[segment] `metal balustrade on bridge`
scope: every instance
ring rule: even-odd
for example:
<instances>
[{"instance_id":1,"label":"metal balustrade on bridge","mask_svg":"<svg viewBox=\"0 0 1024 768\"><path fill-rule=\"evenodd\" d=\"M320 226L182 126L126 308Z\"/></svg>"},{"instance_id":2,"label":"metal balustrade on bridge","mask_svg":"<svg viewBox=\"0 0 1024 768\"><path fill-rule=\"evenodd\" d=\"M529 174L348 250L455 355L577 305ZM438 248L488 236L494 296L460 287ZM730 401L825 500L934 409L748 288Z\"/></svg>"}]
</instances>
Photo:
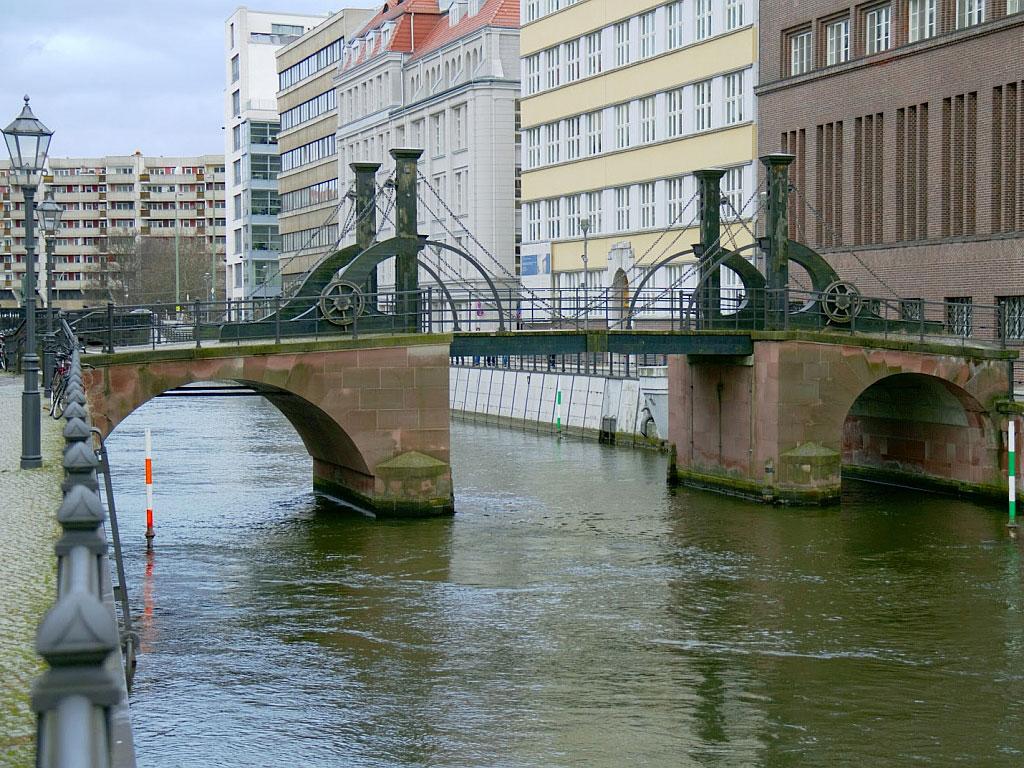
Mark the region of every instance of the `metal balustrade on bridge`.
<instances>
[{"instance_id":1,"label":"metal balustrade on bridge","mask_svg":"<svg viewBox=\"0 0 1024 768\"><path fill-rule=\"evenodd\" d=\"M136 764L126 700L127 688L132 674L135 642L131 627L119 542L116 537L119 582L120 626L115 608L105 527L108 523L115 526L111 486L105 451L98 453L93 448L94 431L90 426L82 380L81 353L72 346L64 416L63 501L56 515L63 532L55 546L57 558L57 600L38 625L36 648L50 667L34 684L30 702L38 717L36 765L46 768L111 768ZM100 494L97 471L105 473L106 506Z\"/></svg>"}]
</instances>

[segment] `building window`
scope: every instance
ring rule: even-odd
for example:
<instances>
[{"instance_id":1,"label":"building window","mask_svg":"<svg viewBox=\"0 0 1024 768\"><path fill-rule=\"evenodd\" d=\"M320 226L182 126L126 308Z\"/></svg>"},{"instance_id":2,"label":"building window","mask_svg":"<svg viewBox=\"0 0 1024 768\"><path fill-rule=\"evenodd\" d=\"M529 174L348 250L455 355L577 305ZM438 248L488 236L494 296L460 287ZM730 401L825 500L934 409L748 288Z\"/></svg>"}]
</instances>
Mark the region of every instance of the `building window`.
<instances>
[{"instance_id":1,"label":"building window","mask_svg":"<svg viewBox=\"0 0 1024 768\"><path fill-rule=\"evenodd\" d=\"M603 113L599 110L587 115L588 143L588 155L599 155L602 151Z\"/></svg>"},{"instance_id":2,"label":"building window","mask_svg":"<svg viewBox=\"0 0 1024 768\"><path fill-rule=\"evenodd\" d=\"M233 182L235 186L240 185L242 180L241 175L241 159L233 161Z\"/></svg>"},{"instance_id":3,"label":"building window","mask_svg":"<svg viewBox=\"0 0 1024 768\"><path fill-rule=\"evenodd\" d=\"M742 122L744 118L744 71L729 74L725 78L725 124L730 125Z\"/></svg>"},{"instance_id":4,"label":"building window","mask_svg":"<svg viewBox=\"0 0 1024 768\"><path fill-rule=\"evenodd\" d=\"M249 124L249 145L276 145L279 128L279 124L266 122L253 122Z\"/></svg>"},{"instance_id":5,"label":"building window","mask_svg":"<svg viewBox=\"0 0 1024 768\"><path fill-rule=\"evenodd\" d=\"M529 22L536 20L540 17L540 0L527 0L526 7L526 21Z\"/></svg>"},{"instance_id":6,"label":"building window","mask_svg":"<svg viewBox=\"0 0 1024 768\"><path fill-rule=\"evenodd\" d=\"M250 179L269 180L276 179L280 170L281 160L279 155L254 154L249 156L250 170Z\"/></svg>"},{"instance_id":7,"label":"building window","mask_svg":"<svg viewBox=\"0 0 1024 768\"><path fill-rule=\"evenodd\" d=\"M684 13L684 6L681 0L670 3L667 7L667 46L669 50L681 47L684 43L684 27L683 23Z\"/></svg>"},{"instance_id":8,"label":"building window","mask_svg":"<svg viewBox=\"0 0 1024 768\"><path fill-rule=\"evenodd\" d=\"M241 254L243 250L243 229L235 229L233 235L233 253L237 254Z\"/></svg>"},{"instance_id":9,"label":"building window","mask_svg":"<svg viewBox=\"0 0 1024 768\"><path fill-rule=\"evenodd\" d=\"M629 108L628 104L623 104L615 106L615 125L616 147L618 150L630 147L630 123Z\"/></svg>"},{"instance_id":10,"label":"building window","mask_svg":"<svg viewBox=\"0 0 1024 768\"><path fill-rule=\"evenodd\" d=\"M234 23L229 24L230 38L230 48L234 49L236 44L235 31L235 27Z\"/></svg>"},{"instance_id":11,"label":"building window","mask_svg":"<svg viewBox=\"0 0 1024 768\"><path fill-rule=\"evenodd\" d=\"M233 150L236 151L240 150L242 146L242 125L240 124L233 127L232 132L233 146Z\"/></svg>"},{"instance_id":12,"label":"building window","mask_svg":"<svg viewBox=\"0 0 1024 768\"><path fill-rule=\"evenodd\" d=\"M601 31L591 33L586 36L587 60L587 75L593 75L599 74L603 70L601 36Z\"/></svg>"},{"instance_id":13,"label":"building window","mask_svg":"<svg viewBox=\"0 0 1024 768\"><path fill-rule=\"evenodd\" d=\"M972 297L946 297L946 311L947 331L953 334L965 337L970 336L972 329Z\"/></svg>"},{"instance_id":14,"label":"building window","mask_svg":"<svg viewBox=\"0 0 1024 768\"><path fill-rule=\"evenodd\" d=\"M616 66L624 66L630 62L630 37L629 20L617 23L614 27L615 39L615 60Z\"/></svg>"},{"instance_id":15,"label":"building window","mask_svg":"<svg viewBox=\"0 0 1024 768\"><path fill-rule=\"evenodd\" d=\"M726 30L733 30L743 26L744 22L744 0L726 0Z\"/></svg>"},{"instance_id":16,"label":"building window","mask_svg":"<svg viewBox=\"0 0 1024 768\"><path fill-rule=\"evenodd\" d=\"M891 15L891 8L888 4L874 8L867 12L865 16L866 48L867 55L873 54L888 50L891 39L890 29Z\"/></svg>"},{"instance_id":17,"label":"building window","mask_svg":"<svg viewBox=\"0 0 1024 768\"><path fill-rule=\"evenodd\" d=\"M997 301L999 306L1003 329L1003 339L1024 339L1024 296L1011 296L1009 297L998 297Z\"/></svg>"},{"instance_id":18,"label":"building window","mask_svg":"<svg viewBox=\"0 0 1024 768\"><path fill-rule=\"evenodd\" d=\"M239 57L237 54L231 58L231 82L234 83L238 81L240 76L240 70Z\"/></svg>"},{"instance_id":19,"label":"building window","mask_svg":"<svg viewBox=\"0 0 1024 768\"><path fill-rule=\"evenodd\" d=\"M712 128L712 84L711 80L706 80L694 85L694 103L695 107L694 114L694 130L699 132Z\"/></svg>"},{"instance_id":20,"label":"building window","mask_svg":"<svg viewBox=\"0 0 1024 768\"><path fill-rule=\"evenodd\" d=\"M849 61L849 18L829 23L826 28L826 64L830 66Z\"/></svg>"},{"instance_id":21,"label":"building window","mask_svg":"<svg viewBox=\"0 0 1024 768\"><path fill-rule=\"evenodd\" d=\"M712 0L696 0L695 9L695 36L696 40L702 40L712 36Z\"/></svg>"},{"instance_id":22,"label":"building window","mask_svg":"<svg viewBox=\"0 0 1024 768\"><path fill-rule=\"evenodd\" d=\"M1022 4L1022 0L1007 0L1007 15L1014 14L1020 12L1023 7L1024 9L1024 4Z\"/></svg>"},{"instance_id":23,"label":"building window","mask_svg":"<svg viewBox=\"0 0 1024 768\"><path fill-rule=\"evenodd\" d=\"M807 30L790 35L790 75L797 75L805 73L809 71L811 67L811 32Z\"/></svg>"},{"instance_id":24,"label":"building window","mask_svg":"<svg viewBox=\"0 0 1024 768\"><path fill-rule=\"evenodd\" d=\"M546 201L547 211L547 234L549 240L554 240L560 238L560 199L556 198Z\"/></svg>"},{"instance_id":25,"label":"building window","mask_svg":"<svg viewBox=\"0 0 1024 768\"><path fill-rule=\"evenodd\" d=\"M591 225L591 233L596 235L602 232L603 211L602 206L602 194L599 190L598 192L592 192L587 194L587 215Z\"/></svg>"},{"instance_id":26,"label":"building window","mask_svg":"<svg viewBox=\"0 0 1024 768\"><path fill-rule=\"evenodd\" d=\"M546 51L546 55L547 75L546 80L547 88L554 88L560 85L560 52L558 47L554 47Z\"/></svg>"},{"instance_id":27,"label":"building window","mask_svg":"<svg viewBox=\"0 0 1024 768\"><path fill-rule=\"evenodd\" d=\"M454 191L454 210L457 215L466 213L467 209L467 200L468 170L460 170L454 172L453 177Z\"/></svg>"},{"instance_id":28,"label":"building window","mask_svg":"<svg viewBox=\"0 0 1024 768\"><path fill-rule=\"evenodd\" d=\"M669 137L674 137L681 136L684 131L684 109L685 111L684 90L681 88L667 92L668 134Z\"/></svg>"},{"instance_id":29,"label":"building window","mask_svg":"<svg viewBox=\"0 0 1024 768\"><path fill-rule=\"evenodd\" d=\"M536 54L526 57L526 91L528 95L539 92L541 88L540 59L540 54Z\"/></svg>"},{"instance_id":30,"label":"building window","mask_svg":"<svg viewBox=\"0 0 1024 768\"><path fill-rule=\"evenodd\" d=\"M466 148L466 119L467 109L466 105L460 105L452 108L453 150L460 150Z\"/></svg>"},{"instance_id":31,"label":"building window","mask_svg":"<svg viewBox=\"0 0 1024 768\"><path fill-rule=\"evenodd\" d=\"M528 240L535 242L541 240L542 236L541 211L541 203L537 202L526 203L527 213L527 220Z\"/></svg>"},{"instance_id":32,"label":"building window","mask_svg":"<svg viewBox=\"0 0 1024 768\"><path fill-rule=\"evenodd\" d=\"M619 187L615 189L616 220L616 231L621 232L629 231L630 226L629 186L624 187Z\"/></svg>"},{"instance_id":33,"label":"building window","mask_svg":"<svg viewBox=\"0 0 1024 768\"><path fill-rule=\"evenodd\" d=\"M232 114L236 117L240 116L240 91L237 90L232 93Z\"/></svg>"},{"instance_id":34,"label":"building window","mask_svg":"<svg viewBox=\"0 0 1024 768\"><path fill-rule=\"evenodd\" d=\"M445 150L445 124L443 112L430 116L431 126L432 148L434 156L440 156L444 154Z\"/></svg>"},{"instance_id":35,"label":"building window","mask_svg":"<svg viewBox=\"0 0 1024 768\"><path fill-rule=\"evenodd\" d=\"M573 160L578 159L581 155L580 142L581 144L581 118L578 116L567 118L566 123L566 160Z\"/></svg>"},{"instance_id":36,"label":"building window","mask_svg":"<svg viewBox=\"0 0 1024 768\"><path fill-rule=\"evenodd\" d=\"M547 162L551 164L560 162L560 122L555 122L545 126L547 151Z\"/></svg>"},{"instance_id":37,"label":"building window","mask_svg":"<svg viewBox=\"0 0 1024 768\"><path fill-rule=\"evenodd\" d=\"M649 96L640 100L640 117L641 139L641 143L650 143L656 141L656 113L655 96Z\"/></svg>"},{"instance_id":38,"label":"building window","mask_svg":"<svg viewBox=\"0 0 1024 768\"><path fill-rule=\"evenodd\" d=\"M565 46L566 56L566 82L573 82L580 79L580 51L581 45L580 38L566 42Z\"/></svg>"},{"instance_id":39,"label":"building window","mask_svg":"<svg viewBox=\"0 0 1024 768\"><path fill-rule=\"evenodd\" d=\"M654 182L648 182L639 184L640 198L640 228L649 229L655 226L656 197L655 192L656 188Z\"/></svg>"},{"instance_id":40,"label":"building window","mask_svg":"<svg viewBox=\"0 0 1024 768\"><path fill-rule=\"evenodd\" d=\"M685 201L684 196L684 176L667 179L668 217L670 226L678 223L684 212L684 205Z\"/></svg>"},{"instance_id":41,"label":"building window","mask_svg":"<svg viewBox=\"0 0 1024 768\"><path fill-rule=\"evenodd\" d=\"M656 52L656 35L655 12L651 11L641 15L639 18L640 34L640 58L643 59L653 56Z\"/></svg>"},{"instance_id":42,"label":"building window","mask_svg":"<svg viewBox=\"0 0 1024 768\"><path fill-rule=\"evenodd\" d=\"M936 17L937 5L936 0L909 0L908 9L908 41L913 42L930 38L936 34Z\"/></svg>"},{"instance_id":43,"label":"building window","mask_svg":"<svg viewBox=\"0 0 1024 768\"><path fill-rule=\"evenodd\" d=\"M540 135L541 129L538 127L526 129L525 133L527 152L527 168L535 168L541 166L541 156Z\"/></svg>"},{"instance_id":44,"label":"building window","mask_svg":"<svg viewBox=\"0 0 1024 768\"><path fill-rule=\"evenodd\" d=\"M581 233L580 227L581 205L581 195L577 194L567 196L566 201L566 209L567 237L579 237Z\"/></svg>"},{"instance_id":45,"label":"building window","mask_svg":"<svg viewBox=\"0 0 1024 768\"><path fill-rule=\"evenodd\" d=\"M252 214L274 216L278 214L281 208L279 195L273 190L261 190L255 189L250 192Z\"/></svg>"},{"instance_id":46,"label":"building window","mask_svg":"<svg viewBox=\"0 0 1024 768\"><path fill-rule=\"evenodd\" d=\"M958 0L957 5L957 29L970 27L980 24L985 21L985 0Z\"/></svg>"},{"instance_id":47,"label":"building window","mask_svg":"<svg viewBox=\"0 0 1024 768\"><path fill-rule=\"evenodd\" d=\"M729 168L723 177L721 186L722 192L722 216L731 219L738 218L743 202L743 167Z\"/></svg>"}]
</instances>

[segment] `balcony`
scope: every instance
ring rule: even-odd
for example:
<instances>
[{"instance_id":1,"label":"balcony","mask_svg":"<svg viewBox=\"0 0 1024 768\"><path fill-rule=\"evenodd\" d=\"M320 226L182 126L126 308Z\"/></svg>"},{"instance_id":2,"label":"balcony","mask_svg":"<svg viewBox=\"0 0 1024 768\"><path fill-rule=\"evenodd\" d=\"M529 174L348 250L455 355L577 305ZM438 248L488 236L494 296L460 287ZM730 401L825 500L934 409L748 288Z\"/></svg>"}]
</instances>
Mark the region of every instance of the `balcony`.
<instances>
[{"instance_id":1,"label":"balcony","mask_svg":"<svg viewBox=\"0 0 1024 768\"><path fill-rule=\"evenodd\" d=\"M144 172L139 174L139 180L143 182L146 182L150 181L150 174Z\"/></svg>"},{"instance_id":2,"label":"balcony","mask_svg":"<svg viewBox=\"0 0 1024 768\"><path fill-rule=\"evenodd\" d=\"M140 194L140 199L145 200L149 200L150 198L150 192L148 191L141 191Z\"/></svg>"}]
</instances>

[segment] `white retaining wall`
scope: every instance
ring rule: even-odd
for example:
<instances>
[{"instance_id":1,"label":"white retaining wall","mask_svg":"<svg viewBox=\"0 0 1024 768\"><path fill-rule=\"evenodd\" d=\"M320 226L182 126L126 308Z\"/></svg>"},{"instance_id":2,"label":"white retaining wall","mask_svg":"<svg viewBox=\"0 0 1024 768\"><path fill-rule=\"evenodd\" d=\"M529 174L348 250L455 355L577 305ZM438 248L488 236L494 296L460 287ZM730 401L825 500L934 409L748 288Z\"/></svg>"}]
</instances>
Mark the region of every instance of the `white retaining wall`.
<instances>
[{"instance_id":1,"label":"white retaining wall","mask_svg":"<svg viewBox=\"0 0 1024 768\"><path fill-rule=\"evenodd\" d=\"M556 397L558 390L562 392L561 417L563 428L571 432L591 431L596 435L602 427L602 417L616 417L616 433L635 436L642 440L641 429L650 412L654 411L636 379L609 378L568 373L509 370L474 367L451 367L450 372L450 403L453 413L484 415L499 419L535 423L555 431L557 418ZM653 438L657 437L658 430L648 423L647 433Z\"/></svg>"}]
</instances>

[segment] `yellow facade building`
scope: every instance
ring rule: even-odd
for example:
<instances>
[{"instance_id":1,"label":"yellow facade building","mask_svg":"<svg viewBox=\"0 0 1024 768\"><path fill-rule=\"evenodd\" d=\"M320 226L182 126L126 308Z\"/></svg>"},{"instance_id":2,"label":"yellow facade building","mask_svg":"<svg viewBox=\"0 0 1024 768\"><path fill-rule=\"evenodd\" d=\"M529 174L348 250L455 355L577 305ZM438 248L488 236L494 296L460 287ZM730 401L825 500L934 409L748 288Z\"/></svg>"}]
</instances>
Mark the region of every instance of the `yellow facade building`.
<instances>
[{"instance_id":1,"label":"yellow facade building","mask_svg":"<svg viewBox=\"0 0 1024 768\"><path fill-rule=\"evenodd\" d=\"M752 90L756 80L756 3L751 0L583 0L570 4L557 0L522 0L521 70L523 285L532 289L635 286L648 265L697 243L697 187L693 171L710 167L723 168L722 244L729 248L750 243L757 198L755 103ZM692 256L683 256L654 275L647 286L660 290L693 286L696 279ZM724 274L723 286L730 287L730 274Z\"/></svg>"}]
</instances>

